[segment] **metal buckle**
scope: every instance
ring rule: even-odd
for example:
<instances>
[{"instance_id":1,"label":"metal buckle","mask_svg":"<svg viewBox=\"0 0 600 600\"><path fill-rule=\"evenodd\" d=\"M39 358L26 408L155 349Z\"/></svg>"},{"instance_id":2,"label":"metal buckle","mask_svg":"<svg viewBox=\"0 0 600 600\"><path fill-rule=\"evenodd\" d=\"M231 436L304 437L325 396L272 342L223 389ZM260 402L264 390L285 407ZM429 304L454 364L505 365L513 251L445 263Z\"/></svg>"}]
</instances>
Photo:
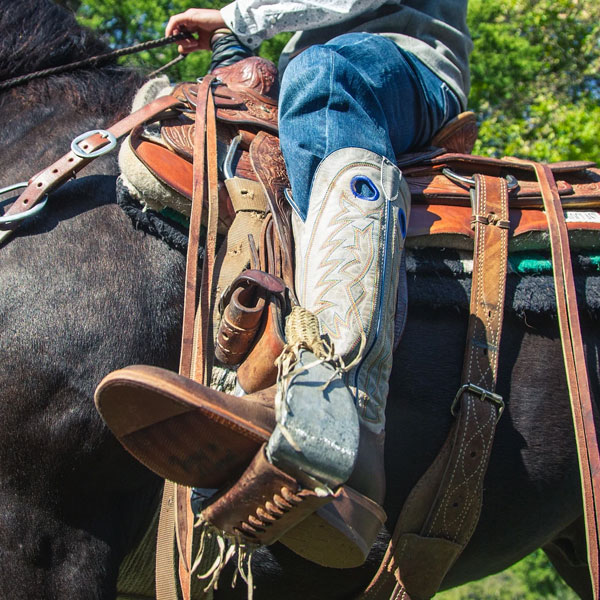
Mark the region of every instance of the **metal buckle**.
<instances>
[{"instance_id":1,"label":"metal buckle","mask_svg":"<svg viewBox=\"0 0 600 600\"><path fill-rule=\"evenodd\" d=\"M98 130L91 130L76 137L71 143L71 151L77 156L84 159L89 159L98 157L106 154L116 148L117 144L117 139L112 133L106 130L96 129ZM88 152L82 149L78 144L95 134L99 134L104 138L108 140L108 143L94 151Z\"/></svg>"},{"instance_id":2,"label":"metal buckle","mask_svg":"<svg viewBox=\"0 0 600 600\"><path fill-rule=\"evenodd\" d=\"M212 87L213 86L225 85L224 81L219 77L215 77L211 83ZM197 77L196 82L198 85L202 83L204 77ZM195 90L189 90L191 91L193 95L197 95L197 91Z\"/></svg>"},{"instance_id":3,"label":"metal buckle","mask_svg":"<svg viewBox=\"0 0 600 600\"><path fill-rule=\"evenodd\" d=\"M449 168L442 168L442 172L445 176L454 181L460 183L473 187L475 186L475 182L474 178L470 177L463 176L456 173ZM518 187L518 181L513 175L509 174L506 177L509 192Z\"/></svg>"},{"instance_id":4,"label":"metal buckle","mask_svg":"<svg viewBox=\"0 0 600 600\"><path fill-rule=\"evenodd\" d=\"M15 222L21 221L37 214L43 210L47 202L48 197L46 194L42 200L25 211L15 214L4 216L0 216L0 224L5 225L10 225ZM0 196L6 193L19 189L25 188L28 186L28 182L20 182L0 189ZM7 201L2 201L1 204Z\"/></svg>"},{"instance_id":5,"label":"metal buckle","mask_svg":"<svg viewBox=\"0 0 600 600\"><path fill-rule=\"evenodd\" d=\"M481 387L471 383L469 383L462 386L458 391L452 403L450 411L452 416L456 417L457 410L456 410L462 396L467 391L480 396L481 401L488 400L498 406L498 413L497 420L499 420L506 406L501 395L488 391Z\"/></svg>"}]
</instances>

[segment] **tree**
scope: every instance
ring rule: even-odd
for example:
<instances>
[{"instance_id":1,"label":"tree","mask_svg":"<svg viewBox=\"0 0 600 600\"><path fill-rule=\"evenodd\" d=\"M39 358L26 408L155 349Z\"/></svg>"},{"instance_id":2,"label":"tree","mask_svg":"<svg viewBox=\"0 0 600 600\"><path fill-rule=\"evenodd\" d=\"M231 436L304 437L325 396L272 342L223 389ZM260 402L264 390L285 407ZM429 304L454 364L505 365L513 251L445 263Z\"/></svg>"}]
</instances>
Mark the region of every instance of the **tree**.
<instances>
[{"instance_id":1,"label":"tree","mask_svg":"<svg viewBox=\"0 0 600 600\"><path fill-rule=\"evenodd\" d=\"M600 163L600 151L597 142L600 136L600 4L595 0L470 0L469 23L474 43L471 66L473 84L469 103L483 121L475 152L496 155L506 154L545 160L589 159Z\"/></svg>"}]
</instances>

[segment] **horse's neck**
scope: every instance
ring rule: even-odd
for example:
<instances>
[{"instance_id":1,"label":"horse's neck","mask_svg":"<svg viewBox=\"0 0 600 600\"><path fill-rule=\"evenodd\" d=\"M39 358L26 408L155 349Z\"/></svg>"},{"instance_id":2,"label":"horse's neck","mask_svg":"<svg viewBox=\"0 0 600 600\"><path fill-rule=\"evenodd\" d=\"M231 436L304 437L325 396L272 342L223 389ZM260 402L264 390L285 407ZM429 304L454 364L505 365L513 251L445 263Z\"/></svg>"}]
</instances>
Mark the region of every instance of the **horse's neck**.
<instances>
[{"instance_id":1,"label":"horse's neck","mask_svg":"<svg viewBox=\"0 0 600 600\"><path fill-rule=\"evenodd\" d=\"M0 187L27 180L36 173L50 164L69 151L71 141L79 134L91 129L107 127L115 120L112 116L102 117L90 116L63 99L59 98L50 103L25 103L18 98L10 102L3 102L0 114L0 163L3 167L0 173ZM86 172L117 173L115 157L105 160L101 159Z\"/></svg>"}]
</instances>

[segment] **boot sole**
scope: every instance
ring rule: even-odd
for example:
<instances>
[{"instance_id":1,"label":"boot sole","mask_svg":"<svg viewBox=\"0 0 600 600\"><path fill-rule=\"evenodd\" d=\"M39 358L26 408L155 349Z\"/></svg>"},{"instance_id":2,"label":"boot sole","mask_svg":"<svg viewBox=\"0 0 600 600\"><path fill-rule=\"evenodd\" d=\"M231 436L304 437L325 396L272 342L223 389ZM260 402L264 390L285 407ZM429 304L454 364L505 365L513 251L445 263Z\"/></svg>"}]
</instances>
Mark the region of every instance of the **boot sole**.
<instances>
[{"instance_id":1,"label":"boot sole","mask_svg":"<svg viewBox=\"0 0 600 600\"><path fill-rule=\"evenodd\" d=\"M377 537L387 518L385 511L374 501L344 484L336 493L332 502L320 508L301 523L301 525L289 531L281 537L279 541L300 556L325 567L334 568L355 568L364 563Z\"/></svg>"},{"instance_id":2,"label":"boot sole","mask_svg":"<svg viewBox=\"0 0 600 600\"><path fill-rule=\"evenodd\" d=\"M133 366L112 373L105 377L96 390L95 401L98 412L123 446L144 465L162 477L190 487L221 488L242 473L262 445L268 441L274 422L262 427L227 410L220 401L224 395L169 371L153 367ZM207 435L198 435L205 431Z\"/></svg>"}]
</instances>

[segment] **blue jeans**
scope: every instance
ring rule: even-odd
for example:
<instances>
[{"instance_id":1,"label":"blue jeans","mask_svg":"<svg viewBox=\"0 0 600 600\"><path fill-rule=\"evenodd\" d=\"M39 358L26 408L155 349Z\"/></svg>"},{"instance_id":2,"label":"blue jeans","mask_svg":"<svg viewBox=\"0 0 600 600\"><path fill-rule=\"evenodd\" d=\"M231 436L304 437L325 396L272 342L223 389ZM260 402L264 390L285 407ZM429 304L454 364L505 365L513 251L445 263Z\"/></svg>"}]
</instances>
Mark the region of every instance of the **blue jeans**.
<instances>
[{"instance_id":1,"label":"blue jeans","mask_svg":"<svg viewBox=\"0 0 600 600\"><path fill-rule=\"evenodd\" d=\"M323 45L310 47L292 60L284 73L281 87L279 121L281 146L291 183L294 207L302 219L306 218L313 176L320 162L335 150L348 147L358 147L370 150L395 162L395 156L428 144L435 133L449 120L460 112L459 102L449 87L411 53L402 50L386 37L366 33L353 33L340 36Z\"/></svg>"}]
</instances>

